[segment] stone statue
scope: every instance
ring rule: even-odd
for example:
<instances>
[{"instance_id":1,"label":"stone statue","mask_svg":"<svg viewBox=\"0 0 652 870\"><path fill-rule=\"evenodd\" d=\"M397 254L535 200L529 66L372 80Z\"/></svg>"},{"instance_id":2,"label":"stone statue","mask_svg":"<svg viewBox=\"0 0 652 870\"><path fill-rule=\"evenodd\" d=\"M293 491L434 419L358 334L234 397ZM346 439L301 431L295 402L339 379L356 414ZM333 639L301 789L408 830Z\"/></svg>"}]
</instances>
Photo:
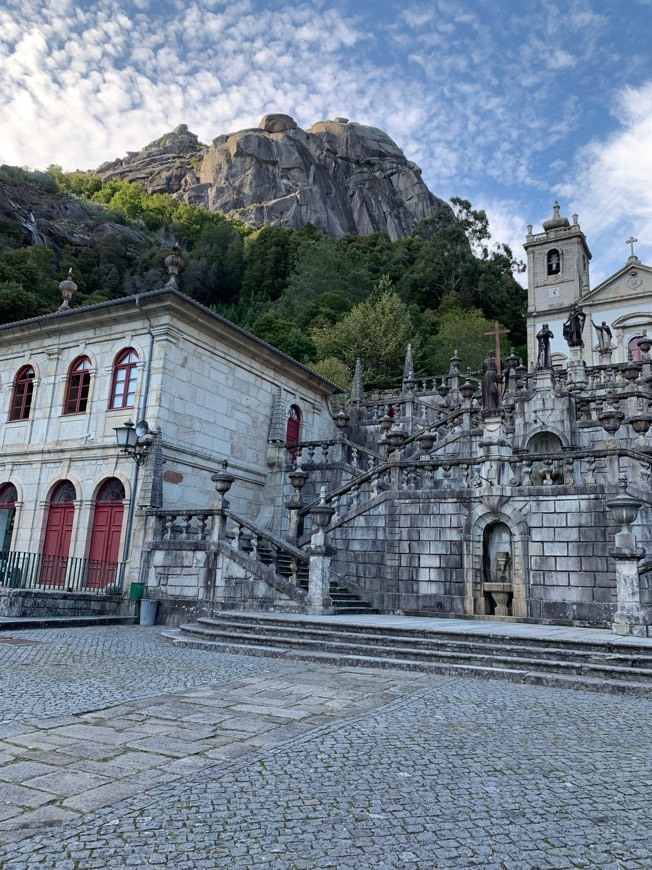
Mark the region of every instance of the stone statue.
<instances>
[{"instance_id":1,"label":"stone statue","mask_svg":"<svg viewBox=\"0 0 652 870\"><path fill-rule=\"evenodd\" d=\"M499 385L502 381L502 377L497 371L496 357L494 351L490 351L487 358L482 365L483 376L482 385L482 401L483 409L488 410L497 410L500 406L500 398Z\"/></svg>"},{"instance_id":2,"label":"stone statue","mask_svg":"<svg viewBox=\"0 0 652 870\"><path fill-rule=\"evenodd\" d=\"M585 324L586 316L581 308L574 304L566 321L563 326L563 337L570 348L577 347L583 347L582 332Z\"/></svg>"},{"instance_id":3,"label":"stone statue","mask_svg":"<svg viewBox=\"0 0 652 870\"><path fill-rule=\"evenodd\" d=\"M536 336L538 347L536 370L552 369L552 365L550 347L550 340L555 337L546 322Z\"/></svg>"},{"instance_id":4,"label":"stone statue","mask_svg":"<svg viewBox=\"0 0 652 870\"><path fill-rule=\"evenodd\" d=\"M591 320L593 326L597 333L597 337L599 346L599 351L604 352L609 351L611 347L612 332L606 321L603 320L601 325L599 326Z\"/></svg>"}]
</instances>

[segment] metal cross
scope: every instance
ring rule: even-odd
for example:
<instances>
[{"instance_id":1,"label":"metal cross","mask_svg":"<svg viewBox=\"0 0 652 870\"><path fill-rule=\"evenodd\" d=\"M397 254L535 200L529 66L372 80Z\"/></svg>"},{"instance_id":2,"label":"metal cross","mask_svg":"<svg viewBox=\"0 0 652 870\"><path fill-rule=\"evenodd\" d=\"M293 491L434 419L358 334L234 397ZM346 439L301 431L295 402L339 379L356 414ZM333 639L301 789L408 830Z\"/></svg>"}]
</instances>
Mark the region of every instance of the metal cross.
<instances>
[{"instance_id":1,"label":"metal cross","mask_svg":"<svg viewBox=\"0 0 652 870\"><path fill-rule=\"evenodd\" d=\"M630 244L631 252L631 257L634 257L634 250L633 245L639 241L638 239L632 236L626 240L626 244Z\"/></svg>"}]
</instances>

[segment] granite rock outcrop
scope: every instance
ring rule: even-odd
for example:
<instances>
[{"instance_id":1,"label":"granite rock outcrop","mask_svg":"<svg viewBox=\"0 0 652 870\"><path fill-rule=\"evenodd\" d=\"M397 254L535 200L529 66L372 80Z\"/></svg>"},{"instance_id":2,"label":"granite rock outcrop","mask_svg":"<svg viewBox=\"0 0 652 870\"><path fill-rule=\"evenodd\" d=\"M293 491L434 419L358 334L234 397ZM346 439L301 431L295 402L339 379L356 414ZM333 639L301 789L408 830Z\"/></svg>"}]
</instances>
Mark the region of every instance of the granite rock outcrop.
<instances>
[{"instance_id":1,"label":"granite rock outcrop","mask_svg":"<svg viewBox=\"0 0 652 870\"><path fill-rule=\"evenodd\" d=\"M167 192L189 203L199 205L253 225L271 225L298 228L309 222L335 237L347 234L364 235L383 230L394 240L408 236L419 221L431 215L444 203L430 192L421 178L421 169L407 158L386 132L342 118L317 123L307 131L300 129L292 117L282 114L267 114L261 120L258 127L219 136L207 147L183 124L140 150L99 167L98 174L105 180L117 178L138 182L151 193Z\"/></svg>"}]
</instances>

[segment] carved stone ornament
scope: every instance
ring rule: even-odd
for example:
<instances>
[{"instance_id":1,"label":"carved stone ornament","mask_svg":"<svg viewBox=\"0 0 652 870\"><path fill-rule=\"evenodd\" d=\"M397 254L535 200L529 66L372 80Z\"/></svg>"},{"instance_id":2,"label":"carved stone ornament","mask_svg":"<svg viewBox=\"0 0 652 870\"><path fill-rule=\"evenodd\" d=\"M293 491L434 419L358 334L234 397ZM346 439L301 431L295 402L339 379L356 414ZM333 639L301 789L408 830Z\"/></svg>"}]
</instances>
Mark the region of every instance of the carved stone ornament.
<instances>
[{"instance_id":1,"label":"carved stone ornament","mask_svg":"<svg viewBox=\"0 0 652 870\"><path fill-rule=\"evenodd\" d=\"M633 290L637 289L642 285L643 281L635 268L631 268L629 272L629 276L626 281L627 287Z\"/></svg>"}]
</instances>

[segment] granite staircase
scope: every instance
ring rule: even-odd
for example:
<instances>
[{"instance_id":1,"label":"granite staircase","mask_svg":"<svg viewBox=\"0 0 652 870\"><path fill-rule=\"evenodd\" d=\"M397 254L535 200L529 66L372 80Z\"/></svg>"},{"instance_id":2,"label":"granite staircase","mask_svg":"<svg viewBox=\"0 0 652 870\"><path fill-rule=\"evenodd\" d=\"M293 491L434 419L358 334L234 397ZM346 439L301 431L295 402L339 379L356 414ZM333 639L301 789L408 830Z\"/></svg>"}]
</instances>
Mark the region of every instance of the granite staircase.
<instances>
[{"instance_id":1,"label":"granite staircase","mask_svg":"<svg viewBox=\"0 0 652 870\"><path fill-rule=\"evenodd\" d=\"M195 623L164 632L164 637L175 644L222 652L275 657L348 666L403 669L460 677L486 677L524 683L618 693L652 698L652 644L621 641L605 630L603 642L594 638L603 632L589 632L591 639L584 640L523 636L519 633L497 635L478 626L463 631L447 630L439 620L436 628L429 628L426 618L422 627L406 626L399 621L392 627L387 616L368 620L353 617L339 621L337 616L321 618L228 612L200 619Z\"/></svg>"}]
</instances>

